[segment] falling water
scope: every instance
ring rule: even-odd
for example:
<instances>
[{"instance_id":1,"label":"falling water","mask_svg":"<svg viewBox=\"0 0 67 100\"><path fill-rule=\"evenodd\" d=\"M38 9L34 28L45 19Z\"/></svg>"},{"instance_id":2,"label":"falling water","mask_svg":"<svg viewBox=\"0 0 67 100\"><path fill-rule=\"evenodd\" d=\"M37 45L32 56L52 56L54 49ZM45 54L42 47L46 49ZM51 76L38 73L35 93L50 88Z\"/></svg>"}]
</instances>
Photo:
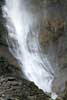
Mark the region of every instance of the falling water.
<instances>
[{"instance_id":1,"label":"falling water","mask_svg":"<svg viewBox=\"0 0 67 100\"><path fill-rule=\"evenodd\" d=\"M39 30L40 29L38 25L39 25L38 21L39 23L41 16L41 14L39 10L41 10L37 8L39 7L34 7L34 5L30 5L30 2L27 2L27 0L5 0L5 5L3 7L3 15L5 19L6 17L6 26L8 30L8 41L7 41L9 45L9 49L10 51L16 58L19 62L21 68L24 74L28 80L32 81L41 89L45 92L52 92L52 82L54 78L53 74L50 73L54 73L52 69L51 65L46 56L45 54L44 61L42 60L41 55L39 51L40 48L38 40ZM30 1L32 0L28 0ZM32 12L31 10L32 8Z\"/></svg>"}]
</instances>

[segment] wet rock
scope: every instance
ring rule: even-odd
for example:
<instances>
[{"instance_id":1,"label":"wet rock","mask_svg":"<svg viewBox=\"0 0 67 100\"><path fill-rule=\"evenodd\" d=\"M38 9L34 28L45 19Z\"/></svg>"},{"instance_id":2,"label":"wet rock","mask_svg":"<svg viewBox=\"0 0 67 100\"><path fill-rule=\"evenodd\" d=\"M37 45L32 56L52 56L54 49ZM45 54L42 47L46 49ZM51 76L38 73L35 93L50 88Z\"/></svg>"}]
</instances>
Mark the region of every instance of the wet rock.
<instances>
[{"instance_id":1,"label":"wet rock","mask_svg":"<svg viewBox=\"0 0 67 100\"><path fill-rule=\"evenodd\" d=\"M67 82L65 82L65 88L60 94L57 98L56 100L67 100Z\"/></svg>"}]
</instances>

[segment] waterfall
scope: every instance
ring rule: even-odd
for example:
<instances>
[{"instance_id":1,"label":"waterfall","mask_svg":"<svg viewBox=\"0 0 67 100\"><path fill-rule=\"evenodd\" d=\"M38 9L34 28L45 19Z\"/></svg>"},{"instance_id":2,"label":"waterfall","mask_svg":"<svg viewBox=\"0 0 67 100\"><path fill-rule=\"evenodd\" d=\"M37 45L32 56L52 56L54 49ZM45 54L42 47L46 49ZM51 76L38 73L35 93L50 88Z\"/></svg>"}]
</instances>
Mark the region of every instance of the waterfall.
<instances>
[{"instance_id":1,"label":"waterfall","mask_svg":"<svg viewBox=\"0 0 67 100\"><path fill-rule=\"evenodd\" d=\"M7 40L9 47L10 52L15 56L18 61L21 68L25 76L28 80L32 81L41 89L45 92L51 93L52 91L52 82L54 78L53 74L50 73L54 73L50 63L49 60L48 61L46 54L43 61L41 55L41 54L39 50L40 49L38 37L40 29L39 22L41 18L41 13L40 9L37 8L40 6L37 6L37 7L30 3L31 1L32 0L26 1L28 0L5 0L5 5L2 7L3 11L3 15L6 20L6 26L8 30L8 40Z\"/></svg>"}]
</instances>

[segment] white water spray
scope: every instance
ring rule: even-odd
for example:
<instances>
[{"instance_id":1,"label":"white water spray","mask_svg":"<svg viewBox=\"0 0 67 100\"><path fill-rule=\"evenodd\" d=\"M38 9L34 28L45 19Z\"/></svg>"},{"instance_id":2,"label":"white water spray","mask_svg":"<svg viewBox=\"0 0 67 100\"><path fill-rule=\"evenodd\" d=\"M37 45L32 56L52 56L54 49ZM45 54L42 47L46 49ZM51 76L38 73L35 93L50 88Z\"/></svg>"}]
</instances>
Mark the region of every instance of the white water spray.
<instances>
[{"instance_id":1,"label":"white water spray","mask_svg":"<svg viewBox=\"0 0 67 100\"><path fill-rule=\"evenodd\" d=\"M41 89L45 92L52 92L51 87L52 89L52 82L54 78L55 77L51 74L50 69L52 72L53 73L51 65L46 56L45 54L44 63L42 60L40 56L39 47L38 37L39 29L37 26L40 19L38 16L40 16L40 13L36 13L35 9L37 8L31 8L35 10L32 12L29 8L28 10L27 4L27 0L23 1L25 0L5 0L5 6L3 8L3 15L6 19L7 20L6 25L8 29L8 34L9 32L8 37L9 39L8 40L9 48L12 54L16 57L20 64L21 68L24 73L24 74L28 80L32 81ZM28 47L29 45L29 49Z\"/></svg>"}]
</instances>

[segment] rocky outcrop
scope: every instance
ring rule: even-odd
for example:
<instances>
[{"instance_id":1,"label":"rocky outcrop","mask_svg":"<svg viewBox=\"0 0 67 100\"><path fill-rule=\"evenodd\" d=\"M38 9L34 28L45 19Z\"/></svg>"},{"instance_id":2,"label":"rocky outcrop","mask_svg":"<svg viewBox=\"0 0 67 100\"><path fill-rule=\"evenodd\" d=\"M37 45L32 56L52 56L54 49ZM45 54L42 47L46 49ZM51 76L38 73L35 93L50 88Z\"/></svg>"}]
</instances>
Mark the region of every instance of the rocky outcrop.
<instances>
[{"instance_id":1,"label":"rocky outcrop","mask_svg":"<svg viewBox=\"0 0 67 100\"><path fill-rule=\"evenodd\" d=\"M50 98L50 96L49 96L42 91L43 90L38 89L38 87L34 85L34 83L24 79L20 76L19 70L20 69L15 66L10 64L9 63L4 57L1 57L0 60L0 100L49 100Z\"/></svg>"},{"instance_id":2,"label":"rocky outcrop","mask_svg":"<svg viewBox=\"0 0 67 100\"><path fill-rule=\"evenodd\" d=\"M8 76L7 77L1 76L0 79L0 98L4 99L5 100L5 99L10 100L8 99L13 100L18 100L16 99L21 100L45 100L43 99L48 100L49 100L49 96L46 95L42 92L44 91L39 90L33 83L25 80L24 79L20 80L14 77Z\"/></svg>"}]
</instances>

